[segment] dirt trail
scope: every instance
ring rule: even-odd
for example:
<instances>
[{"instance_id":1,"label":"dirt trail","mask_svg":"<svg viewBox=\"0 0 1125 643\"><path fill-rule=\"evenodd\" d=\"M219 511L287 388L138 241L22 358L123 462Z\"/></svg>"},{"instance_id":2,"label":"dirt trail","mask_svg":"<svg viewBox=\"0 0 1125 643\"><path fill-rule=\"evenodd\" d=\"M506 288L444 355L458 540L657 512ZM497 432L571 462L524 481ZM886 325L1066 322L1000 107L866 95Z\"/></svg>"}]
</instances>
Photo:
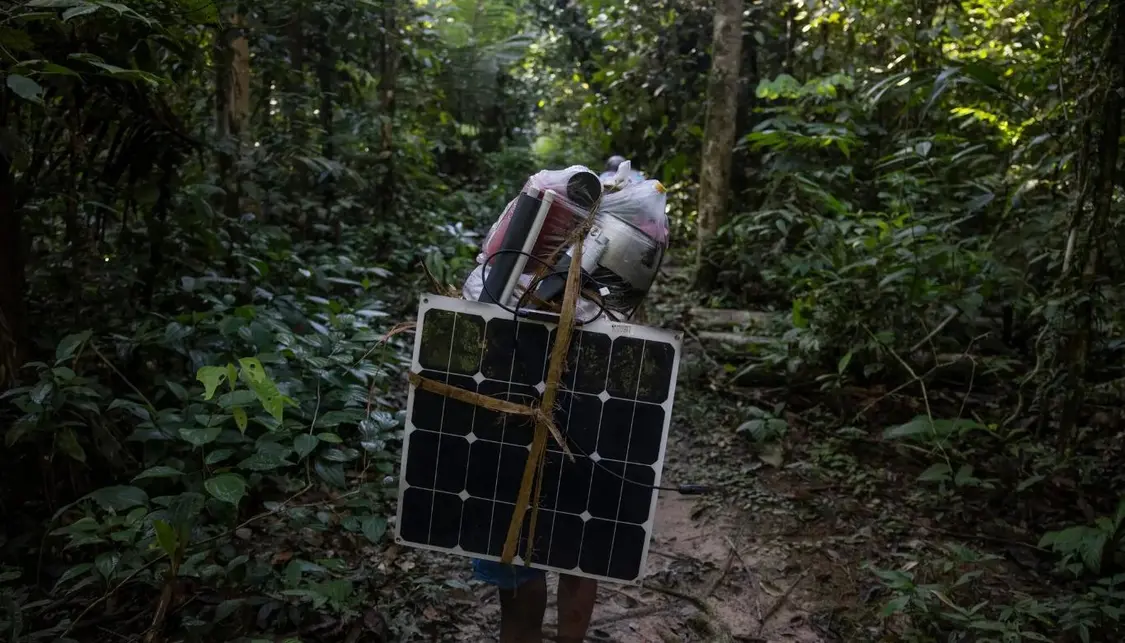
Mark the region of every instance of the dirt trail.
<instances>
[{"instance_id":1,"label":"dirt trail","mask_svg":"<svg viewBox=\"0 0 1125 643\"><path fill-rule=\"evenodd\" d=\"M791 605L793 593L784 599L764 592L759 583L761 576L771 579L766 586L780 585L777 579L784 574L776 557L754 547L742 534L746 530L727 517L709 520L692 517L696 501L673 494L664 494L661 498L656 528L646 570L646 587L626 588L607 586L602 588L594 617L594 623L659 608L654 614L591 628L591 638L622 643L709 640L707 619L691 601L655 590L651 586L668 587L700 599L722 577L712 596L704 600L712 606L716 626L726 628L736 640L818 642L824 640L807 625L808 613ZM772 614L762 625L761 616ZM740 551L732 554L732 544Z\"/></svg>"},{"instance_id":2,"label":"dirt trail","mask_svg":"<svg viewBox=\"0 0 1125 643\"><path fill-rule=\"evenodd\" d=\"M643 585L639 586L601 584L588 640L621 643L652 643L702 641L713 640L713 627L725 628L736 641L815 643L828 641L811 622L812 610L801 607L809 597L807 571L792 565L785 547L768 544L769 535L755 534L754 523L737 511L714 511L713 503L662 491ZM499 625L499 604L495 589L477 585L472 589L476 605L460 615L476 622L459 626L458 641L494 641ZM545 621L547 631L555 630L554 589L557 578L554 574L548 576L551 596ZM669 444L669 461L674 462L690 451L681 439ZM692 600L662 590L666 589L707 602L715 616L707 618ZM703 595L714 585L715 591L709 598ZM456 576L467 580L469 573L463 572ZM794 591L786 591L803 578Z\"/></svg>"},{"instance_id":3,"label":"dirt trail","mask_svg":"<svg viewBox=\"0 0 1125 643\"><path fill-rule=\"evenodd\" d=\"M601 584L588 640L621 643L650 643L707 641L715 639L709 632L716 626L726 629L736 641L812 643L829 642L816 623L814 563L798 563L783 537L775 536L779 522L775 514L764 520L754 520L743 511L722 509L712 501L662 491L643 584L639 586ZM458 634L446 640L471 641L494 641L499 627L499 601L494 589L471 582L471 595L464 595L461 609L446 611L444 617L456 619ZM684 439L672 439L669 445L669 478L675 480L691 462L701 457ZM551 597L545 621L547 631L553 631L556 621L554 602L555 575L549 575ZM455 560L443 561L451 577L469 581L467 560L457 570ZM662 589L706 601L715 617L705 617L693 600L672 594ZM709 597L703 596L714 585L714 593Z\"/></svg>"}]
</instances>

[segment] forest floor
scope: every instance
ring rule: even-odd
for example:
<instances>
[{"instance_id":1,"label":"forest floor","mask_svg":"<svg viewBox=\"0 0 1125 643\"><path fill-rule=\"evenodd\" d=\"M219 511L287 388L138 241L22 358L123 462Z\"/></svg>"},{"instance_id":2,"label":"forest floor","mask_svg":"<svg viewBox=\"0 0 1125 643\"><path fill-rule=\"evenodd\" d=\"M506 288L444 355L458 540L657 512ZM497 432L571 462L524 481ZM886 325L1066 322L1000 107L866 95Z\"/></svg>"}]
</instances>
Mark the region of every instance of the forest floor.
<instances>
[{"instance_id":1,"label":"forest floor","mask_svg":"<svg viewBox=\"0 0 1125 643\"><path fill-rule=\"evenodd\" d=\"M814 643L840 640L838 611L854 612L861 602L860 571L872 531L851 523L833 507L856 505L828 498L799 460L784 465L774 457L764 457L735 432L746 404L763 404L752 390L736 392L708 385L707 378L691 375L711 367L705 347L690 339L685 342L662 484L698 483L710 486L712 493L695 497L661 491L654 533L641 586L601 584L588 640L630 643L711 641L723 630L735 641ZM422 639L449 641L495 641L499 627L499 602L495 589L471 580L469 560L391 546L394 567L431 580L449 591L426 592L427 600L411 604ZM664 287L649 299L649 324L671 328L676 324L674 310L682 305L687 275L669 268ZM554 631L554 574L548 576L551 592L544 629Z\"/></svg>"}]
</instances>

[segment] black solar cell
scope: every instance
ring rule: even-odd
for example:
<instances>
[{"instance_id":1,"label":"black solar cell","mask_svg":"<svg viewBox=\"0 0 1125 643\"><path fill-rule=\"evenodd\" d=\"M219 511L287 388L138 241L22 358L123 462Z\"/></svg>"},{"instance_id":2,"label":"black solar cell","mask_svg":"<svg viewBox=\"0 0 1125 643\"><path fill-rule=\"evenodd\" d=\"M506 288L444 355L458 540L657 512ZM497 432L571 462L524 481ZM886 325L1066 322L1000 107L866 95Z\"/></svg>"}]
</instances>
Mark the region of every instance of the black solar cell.
<instances>
[{"instance_id":1,"label":"black solar cell","mask_svg":"<svg viewBox=\"0 0 1125 643\"><path fill-rule=\"evenodd\" d=\"M553 416L576 460L569 460L555 441L550 439L544 463L534 546L528 549L530 512L525 516L516 565L529 560L533 567L626 582L638 582L647 552L657 502L654 486L659 484L678 368L681 337L665 330L600 321L575 328ZM413 387L408 406L395 537L403 544L498 561L514 510L533 435L533 422L530 417L504 414ZM425 378L517 404L536 404L541 399L550 351L554 341L554 324L535 320L515 320L499 306L429 295L422 298L412 371Z\"/></svg>"}]
</instances>

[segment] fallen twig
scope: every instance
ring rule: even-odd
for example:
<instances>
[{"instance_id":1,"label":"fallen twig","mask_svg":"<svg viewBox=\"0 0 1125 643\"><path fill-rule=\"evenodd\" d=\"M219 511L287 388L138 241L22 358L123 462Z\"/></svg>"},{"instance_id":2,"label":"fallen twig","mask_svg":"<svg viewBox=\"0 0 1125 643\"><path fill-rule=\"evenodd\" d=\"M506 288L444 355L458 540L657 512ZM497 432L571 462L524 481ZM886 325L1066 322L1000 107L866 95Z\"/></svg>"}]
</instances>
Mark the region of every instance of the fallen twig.
<instances>
[{"instance_id":1,"label":"fallen twig","mask_svg":"<svg viewBox=\"0 0 1125 643\"><path fill-rule=\"evenodd\" d=\"M674 603L666 603L659 605L655 605L643 607L608 616L591 622L588 628L603 627L625 621L629 621L647 617L669 610L674 606ZM557 636L557 632L544 632L544 638L553 638ZM593 638L588 635L587 640L602 640Z\"/></svg>"},{"instance_id":2,"label":"fallen twig","mask_svg":"<svg viewBox=\"0 0 1125 643\"><path fill-rule=\"evenodd\" d=\"M662 551L663 550L650 549L649 554L655 554L659 556L675 560L687 562L699 562L698 559L678 553Z\"/></svg>"},{"instance_id":3,"label":"fallen twig","mask_svg":"<svg viewBox=\"0 0 1125 643\"><path fill-rule=\"evenodd\" d=\"M698 344L702 356L714 366L720 369L723 369L723 365L719 362L710 354L701 338L693 331L686 324L684 327L684 332Z\"/></svg>"},{"instance_id":4,"label":"fallen twig","mask_svg":"<svg viewBox=\"0 0 1125 643\"><path fill-rule=\"evenodd\" d=\"M645 585L645 588L660 593L689 602L702 611L708 612L712 609L704 600L698 597L668 586L655 585Z\"/></svg>"},{"instance_id":5,"label":"fallen twig","mask_svg":"<svg viewBox=\"0 0 1125 643\"><path fill-rule=\"evenodd\" d=\"M963 358L972 361L974 365L973 375L975 379L976 361L969 353L975 344L982 336L974 338L964 352L957 354L955 360L946 362L936 359L934 365L920 375L897 353L890 346L884 345L884 347L907 371L912 378L900 384L893 389L881 395L867 404L854 415L851 421L856 422L869 410L883 400L893 396L902 390L911 386L916 382L920 385L923 397L926 404L928 414L930 413L928 392L925 383L931 375L943 368L947 367ZM868 328L868 332L873 338L875 337ZM970 391L972 388L972 382L970 382Z\"/></svg>"},{"instance_id":6,"label":"fallen twig","mask_svg":"<svg viewBox=\"0 0 1125 643\"><path fill-rule=\"evenodd\" d=\"M774 603L766 612L760 621L759 628L760 635L769 619L773 617L776 613L786 601L799 584L810 574L809 570L806 570Z\"/></svg>"},{"instance_id":7,"label":"fallen twig","mask_svg":"<svg viewBox=\"0 0 1125 643\"><path fill-rule=\"evenodd\" d=\"M712 583L703 597L705 599L709 598L713 595L727 575L732 567L736 554L735 548L731 544L729 553L724 565L719 574Z\"/></svg>"},{"instance_id":8,"label":"fallen twig","mask_svg":"<svg viewBox=\"0 0 1125 643\"><path fill-rule=\"evenodd\" d=\"M101 360L108 367L144 402L148 410L154 419L158 414L156 409L152 402L108 359L91 341L88 345Z\"/></svg>"},{"instance_id":9,"label":"fallen twig","mask_svg":"<svg viewBox=\"0 0 1125 643\"><path fill-rule=\"evenodd\" d=\"M615 624L624 621L632 621L654 615L667 610L673 606L672 602L666 604L640 608L613 615L594 621L589 624L589 630ZM543 632L543 638L550 640L558 640L558 636L557 631L548 630ZM589 632L584 640L591 641L607 641L604 637L597 636Z\"/></svg>"},{"instance_id":10,"label":"fallen twig","mask_svg":"<svg viewBox=\"0 0 1125 643\"><path fill-rule=\"evenodd\" d=\"M729 626L716 612L707 600L670 587L659 585L646 585L645 588L689 602L694 606L715 626L718 631L715 641L720 642L734 641Z\"/></svg>"},{"instance_id":11,"label":"fallen twig","mask_svg":"<svg viewBox=\"0 0 1125 643\"><path fill-rule=\"evenodd\" d=\"M746 573L751 588L756 584L751 569L735 546L729 536L723 536L732 552L738 559L743 569ZM751 594L754 598L758 621L760 622L763 620L763 616L760 598L758 592L752 591Z\"/></svg>"},{"instance_id":12,"label":"fallen twig","mask_svg":"<svg viewBox=\"0 0 1125 643\"><path fill-rule=\"evenodd\" d=\"M99 630L108 635L118 639L131 642L136 640L136 637L130 637L120 633L99 625L98 628Z\"/></svg>"},{"instance_id":13,"label":"fallen twig","mask_svg":"<svg viewBox=\"0 0 1125 643\"><path fill-rule=\"evenodd\" d=\"M913 346L912 346L908 352L912 353L918 350L938 334L955 319L962 313L959 309L955 309L927 335Z\"/></svg>"},{"instance_id":14,"label":"fallen twig","mask_svg":"<svg viewBox=\"0 0 1125 643\"><path fill-rule=\"evenodd\" d=\"M174 572L175 563L173 561L172 569L166 571L166 577L152 622L144 638L144 643L155 643L162 639L162 634L164 623L170 606L174 597L174 593L176 576Z\"/></svg>"},{"instance_id":15,"label":"fallen twig","mask_svg":"<svg viewBox=\"0 0 1125 643\"><path fill-rule=\"evenodd\" d=\"M1041 553L1049 553L1048 550L1031 543L1002 537L992 536L986 534L957 532L936 527L923 527L925 530L963 540L977 540L1022 547Z\"/></svg>"},{"instance_id":16,"label":"fallen twig","mask_svg":"<svg viewBox=\"0 0 1125 643\"><path fill-rule=\"evenodd\" d=\"M93 608L102 603L141 573L167 557L163 552L160 555L138 568L126 577L89 604L70 624L60 637L61 639L65 639L69 634Z\"/></svg>"}]
</instances>

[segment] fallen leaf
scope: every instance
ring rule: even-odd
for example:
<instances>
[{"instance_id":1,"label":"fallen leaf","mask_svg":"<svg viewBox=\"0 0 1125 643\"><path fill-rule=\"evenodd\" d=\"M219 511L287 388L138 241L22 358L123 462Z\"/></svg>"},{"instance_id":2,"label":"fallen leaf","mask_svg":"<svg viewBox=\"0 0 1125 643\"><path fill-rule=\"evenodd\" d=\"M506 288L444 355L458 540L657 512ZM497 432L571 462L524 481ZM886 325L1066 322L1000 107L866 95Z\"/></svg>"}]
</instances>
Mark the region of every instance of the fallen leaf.
<instances>
[{"instance_id":1,"label":"fallen leaf","mask_svg":"<svg viewBox=\"0 0 1125 643\"><path fill-rule=\"evenodd\" d=\"M388 627L386 621L379 612L372 608L366 611L363 616L363 623L369 632L375 634L378 640L382 641L388 639Z\"/></svg>"},{"instance_id":2,"label":"fallen leaf","mask_svg":"<svg viewBox=\"0 0 1125 643\"><path fill-rule=\"evenodd\" d=\"M454 589L449 592L449 597L453 602L474 603L477 601L475 594L468 590L460 589Z\"/></svg>"},{"instance_id":3,"label":"fallen leaf","mask_svg":"<svg viewBox=\"0 0 1125 643\"><path fill-rule=\"evenodd\" d=\"M281 551L276 553L272 560L272 564L277 564L284 563L290 560L293 556L293 552L289 551Z\"/></svg>"},{"instance_id":4,"label":"fallen leaf","mask_svg":"<svg viewBox=\"0 0 1125 643\"><path fill-rule=\"evenodd\" d=\"M774 444L766 447L759 455L759 459L775 468L781 468L784 461L784 454L781 445Z\"/></svg>"},{"instance_id":5,"label":"fallen leaf","mask_svg":"<svg viewBox=\"0 0 1125 643\"><path fill-rule=\"evenodd\" d=\"M772 596L776 597L780 596L784 593L783 590L765 579L761 579L759 582L763 591Z\"/></svg>"},{"instance_id":6,"label":"fallen leaf","mask_svg":"<svg viewBox=\"0 0 1125 643\"><path fill-rule=\"evenodd\" d=\"M392 544L385 550L384 555L384 560L388 563L393 563L398 557L401 551L398 545Z\"/></svg>"}]
</instances>

